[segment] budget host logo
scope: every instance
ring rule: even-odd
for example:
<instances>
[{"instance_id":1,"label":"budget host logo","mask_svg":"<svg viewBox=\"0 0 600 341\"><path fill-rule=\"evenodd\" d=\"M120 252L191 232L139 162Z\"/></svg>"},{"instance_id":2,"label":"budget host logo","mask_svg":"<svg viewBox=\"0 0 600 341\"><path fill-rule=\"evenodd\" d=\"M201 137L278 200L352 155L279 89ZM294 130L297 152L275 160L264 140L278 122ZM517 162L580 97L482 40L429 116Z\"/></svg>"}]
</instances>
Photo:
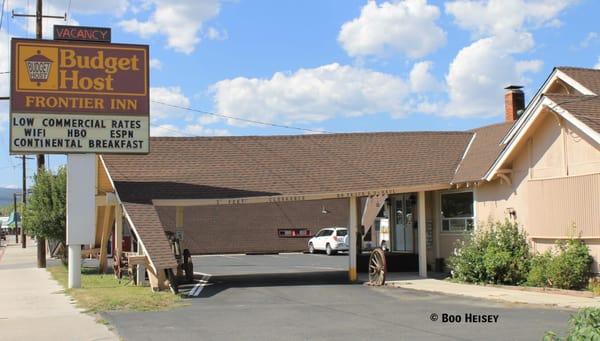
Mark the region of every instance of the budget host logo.
<instances>
[{"instance_id":1,"label":"budget host logo","mask_svg":"<svg viewBox=\"0 0 600 341\"><path fill-rule=\"evenodd\" d=\"M129 55L111 53L109 49L101 49L84 47L80 48L73 48L49 46L34 46L20 45L18 49L18 63L19 71L17 89L22 90L39 90L73 92L92 92L110 93L115 91L115 78L118 73L133 73L142 72L140 60L137 54Z\"/></svg>"}]
</instances>

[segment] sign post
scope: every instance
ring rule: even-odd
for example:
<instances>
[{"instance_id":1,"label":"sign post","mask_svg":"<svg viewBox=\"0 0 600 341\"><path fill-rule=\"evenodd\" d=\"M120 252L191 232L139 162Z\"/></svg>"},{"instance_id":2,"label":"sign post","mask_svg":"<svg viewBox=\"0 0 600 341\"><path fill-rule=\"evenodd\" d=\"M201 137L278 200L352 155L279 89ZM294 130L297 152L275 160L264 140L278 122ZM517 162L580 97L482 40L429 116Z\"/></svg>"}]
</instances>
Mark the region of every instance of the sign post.
<instances>
[{"instance_id":1,"label":"sign post","mask_svg":"<svg viewBox=\"0 0 600 341\"><path fill-rule=\"evenodd\" d=\"M147 154L149 150L149 49L147 45L116 44L106 43L105 39L110 39L110 29L74 28L63 26L54 31L64 39L90 40L94 42L11 39L10 154L67 154L67 243L69 251L69 288L80 287L80 262L81 246L95 244L96 208L95 204L96 188L96 154Z\"/></svg>"}]
</instances>

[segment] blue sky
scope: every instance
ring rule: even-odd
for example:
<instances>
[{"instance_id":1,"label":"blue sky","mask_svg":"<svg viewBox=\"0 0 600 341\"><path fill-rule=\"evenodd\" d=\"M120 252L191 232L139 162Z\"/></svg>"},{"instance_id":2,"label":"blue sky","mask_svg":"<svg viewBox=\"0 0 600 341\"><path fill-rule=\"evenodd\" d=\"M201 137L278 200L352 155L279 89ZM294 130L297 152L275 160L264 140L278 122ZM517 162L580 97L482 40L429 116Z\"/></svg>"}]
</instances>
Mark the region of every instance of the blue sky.
<instances>
[{"instance_id":1,"label":"blue sky","mask_svg":"<svg viewBox=\"0 0 600 341\"><path fill-rule=\"evenodd\" d=\"M45 0L45 13L61 14L68 10L71 24L112 27L113 42L149 44L153 63L151 70L151 100L247 119L331 132L431 130L462 130L502 121L503 117L503 87L510 84L524 85L528 100L556 65L600 67L600 29L596 23L600 2L591 0L530 0L456 1L410 0L402 1L326 0L310 1L222 0L170 1L162 0L120 1ZM305 133L300 131L246 123L152 103L152 135L202 136L207 135L264 135ZM0 36L0 72L8 71L8 37L33 37L33 20L10 18L9 11L32 12L35 1L6 0ZM20 162L8 154L8 105L0 102L0 187L20 184ZM0 96L8 95L8 75L0 73ZM54 168L65 162L63 156L50 156L50 165ZM62 22L47 20L44 25L45 32L50 32L52 24Z\"/></svg>"}]
</instances>

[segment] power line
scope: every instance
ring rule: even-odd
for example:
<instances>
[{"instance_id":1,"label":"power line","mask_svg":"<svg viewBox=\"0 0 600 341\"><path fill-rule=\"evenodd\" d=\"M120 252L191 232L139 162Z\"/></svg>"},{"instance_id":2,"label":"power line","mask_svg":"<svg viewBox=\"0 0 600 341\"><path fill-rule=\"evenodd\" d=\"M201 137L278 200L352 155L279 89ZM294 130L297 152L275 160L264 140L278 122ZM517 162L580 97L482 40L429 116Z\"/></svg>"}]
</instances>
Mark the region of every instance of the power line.
<instances>
[{"instance_id":1,"label":"power line","mask_svg":"<svg viewBox=\"0 0 600 341\"><path fill-rule=\"evenodd\" d=\"M187 107L165 103L163 102L152 100L152 102L175 108L189 111L196 112L219 117L224 118L241 121L243 122L274 127L288 129L312 132L315 133L334 133L328 131L297 127L293 126L261 121L242 118L220 113L217 113L203 110Z\"/></svg>"},{"instance_id":2,"label":"power line","mask_svg":"<svg viewBox=\"0 0 600 341\"><path fill-rule=\"evenodd\" d=\"M5 10L5 6L6 0L3 0L2 2L2 6L0 18L0 29L1 31L4 16Z\"/></svg>"}]
</instances>

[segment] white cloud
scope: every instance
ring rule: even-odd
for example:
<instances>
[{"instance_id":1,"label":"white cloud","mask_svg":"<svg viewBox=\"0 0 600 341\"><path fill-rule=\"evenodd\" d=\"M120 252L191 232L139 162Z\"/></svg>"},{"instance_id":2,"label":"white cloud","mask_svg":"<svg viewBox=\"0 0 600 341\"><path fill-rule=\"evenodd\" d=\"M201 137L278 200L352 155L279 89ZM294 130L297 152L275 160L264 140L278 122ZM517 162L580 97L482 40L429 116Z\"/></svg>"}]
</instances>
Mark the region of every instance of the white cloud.
<instances>
[{"instance_id":1,"label":"white cloud","mask_svg":"<svg viewBox=\"0 0 600 341\"><path fill-rule=\"evenodd\" d=\"M7 184L3 185L0 185L0 188L9 189L20 189L20 187L16 185L12 184Z\"/></svg>"},{"instance_id":2,"label":"white cloud","mask_svg":"<svg viewBox=\"0 0 600 341\"><path fill-rule=\"evenodd\" d=\"M534 48L535 42L531 30L541 27L557 26L561 24L558 17L562 11L578 0L495 0L483 1L457 0L445 4L446 12L453 15L458 26L471 32L477 40L461 49L450 65L446 78L449 100L440 112L444 115L453 115L463 117L471 117L475 116L486 117L500 115L503 110L503 87L510 85L526 85L531 81L526 77L530 73L539 72L544 64L539 60L520 60L516 55L530 51Z\"/></svg>"},{"instance_id":3,"label":"white cloud","mask_svg":"<svg viewBox=\"0 0 600 341\"><path fill-rule=\"evenodd\" d=\"M92 14L105 13L112 14L118 16L122 15L128 10L129 6L129 0L102 0L100 1L71 1L70 11L85 14Z\"/></svg>"},{"instance_id":4,"label":"white cloud","mask_svg":"<svg viewBox=\"0 0 600 341\"><path fill-rule=\"evenodd\" d=\"M10 74L5 72L10 72L10 49L5 47L10 46L9 42L12 37L8 35L5 31L0 31L0 46L3 48L0 48L0 72L3 72L0 75L0 96L9 96L10 86Z\"/></svg>"},{"instance_id":5,"label":"white cloud","mask_svg":"<svg viewBox=\"0 0 600 341\"><path fill-rule=\"evenodd\" d=\"M600 69L600 57L599 55L596 65L593 67L596 69Z\"/></svg>"},{"instance_id":6,"label":"white cloud","mask_svg":"<svg viewBox=\"0 0 600 341\"><path fill-rule=\"evenodd\" d=\"M446 11L454 16L456 24L462 28L472 31L478 36L494 35L501 34L508 31L518 31L523 29L540 27L541 26L555 26L561 23L556 17L567 7L578 0L491 0L487 1L457 0L445 4Z\"/></svg>"},{"instance_id":7,"label":"white cloud","mask_svg":"<svg viewBox=\"0 0 600 341\"><path fill-rule=\"evenodd\" d=\"M220 31L213 27L209 27L206 33L206 37L211 40L225 40L228 38L228 34L226 30L224 30Z\"/></svg>"},{"instance_id":8,"label":"white cloud","mask_svg":"<svg viewBox=\"0 0 600 341\"><path fill-rule=\"evenodd\" d=\"M511 49L503 45L505 41L492 37L481 39L462 49L451 64L446 79L449 91L450 102L446 106L442 113L444 115L466 117L476 116L487 117L498 115L503 111L503 88L511 84L526 85L529 81L526 77L526 73L539 71L543 63L537 60L521 61L516 61L510 53L506 51Z\"/></svg>"},{"instance_id":9,"label":"white cloud","mask_svg":"<svg viewBox=\"0 0 600 341\"><path fill-rule=\"evenodd\" d=\"M407 110L403 100L409 92L409 85L399 77L369 70L335 63L308 69L301 69L293 73L275 73L270 79L248 78L241 77L223 80L213 85L211 89L214 93L215 106L218 112L248 119L289 124L326 121L337 116L358 116L383 112L389 112L392 116L399 117L405 114ZM240 122L229 120L229 124L241 125Z\"/></svg>"},{"instance_id":10,"label":"white cloud","mask_svg":"<svg viewBox=\"0 0 600 341\"><path fill-rule=\"evenodd\" d=\"M594 32L589 32L584 39L580 42L579 47L582 48L586 48L593 44L594 42L598 41L599 37L598 33Z\"/></svg>"},{"instance_id":11,"label":"white cloud","mask_svg":"<svg viewBox=\"0 0 600 341\"><path fill-rule=\"evenodd\" d=\"M162 70L163 65L161 61L160 60L155 58L151 58L150 61L149 66L150 64L150 68L158 70Z\"/></svg>"},{"instance_id":12,"label":"white cloud","mask_svg":"<svg viewBox=\"0 0 600 341\"><path fill-rule=\"evenodd\" d=\"M179 52L189 54L193 52L196 46L200 41L199 32L201 32L203 24L218 14L220 10L220 4L219 0L205 0L201 1L193 0L181 0L177 1L159 0L146 0L147 3L153 5L154 10L146 21L141 21L135 18L121 21L118 23L125 31L135 33L145 38L158 34L167 36L167 46Z\"/></svg>"},{"instance_id":13,"label":"white cloud","mask_svg":"<svg viewBox=\"0 0 600 341\"><path fill-rule=\"evenodd\" d=\"M431 72L431 70L433 63L429 61L422 61L414 64L409 76L410 87L413 92L417 92L438 91L443 89L443 85L437 80Z\"/></svg>"},{"instance_id":14,"label":"white cloud","mask_svg":"<svg viewBox=\"0 0 600 341\"><path fill-rule=\"evenodd\" d=\"M198 124L194 124L183 127L178 127L174 125L170 124L163 124L161 125L151 126L150 132L151 136L179 136L177 137L186 136L223 136L230 135L229 131L225 129L219 129L207 128L203 126Z\"/></svg>"},{"instance_id":15,"label":"white cloud","mask_svg":"<svg viewBox=\"0 0 600 341\"><path fill-rule=\"evenodd\" d=\"M188 97L184 95L181 88L177 86L172 87L150 87L150 111L151 119L153 122L166 119L175 118L183 118L188 112L181 109L174 108L169 106L153 102L155 101L164 103L170 105L182 107L190 107L190 101Z\"/></svg>"},{"instance_id":16,"label":"white cloud","mask_svg":"<svg viewBox=\"0 0 600 341\"><path fill-rule=\"evenodd\" d=\"M371 55L382 56L391 51L400 52L413 59L422 57L432 52L444 44L446 39L446 33L435 23L441 14L438 7L427 4L427 0L406 0L393 3L385 2L379 5L374 1L369 1L362 9L359 17L343 24L337 39L349 55L354 57Z\"/></svg>"}]
</instances>

